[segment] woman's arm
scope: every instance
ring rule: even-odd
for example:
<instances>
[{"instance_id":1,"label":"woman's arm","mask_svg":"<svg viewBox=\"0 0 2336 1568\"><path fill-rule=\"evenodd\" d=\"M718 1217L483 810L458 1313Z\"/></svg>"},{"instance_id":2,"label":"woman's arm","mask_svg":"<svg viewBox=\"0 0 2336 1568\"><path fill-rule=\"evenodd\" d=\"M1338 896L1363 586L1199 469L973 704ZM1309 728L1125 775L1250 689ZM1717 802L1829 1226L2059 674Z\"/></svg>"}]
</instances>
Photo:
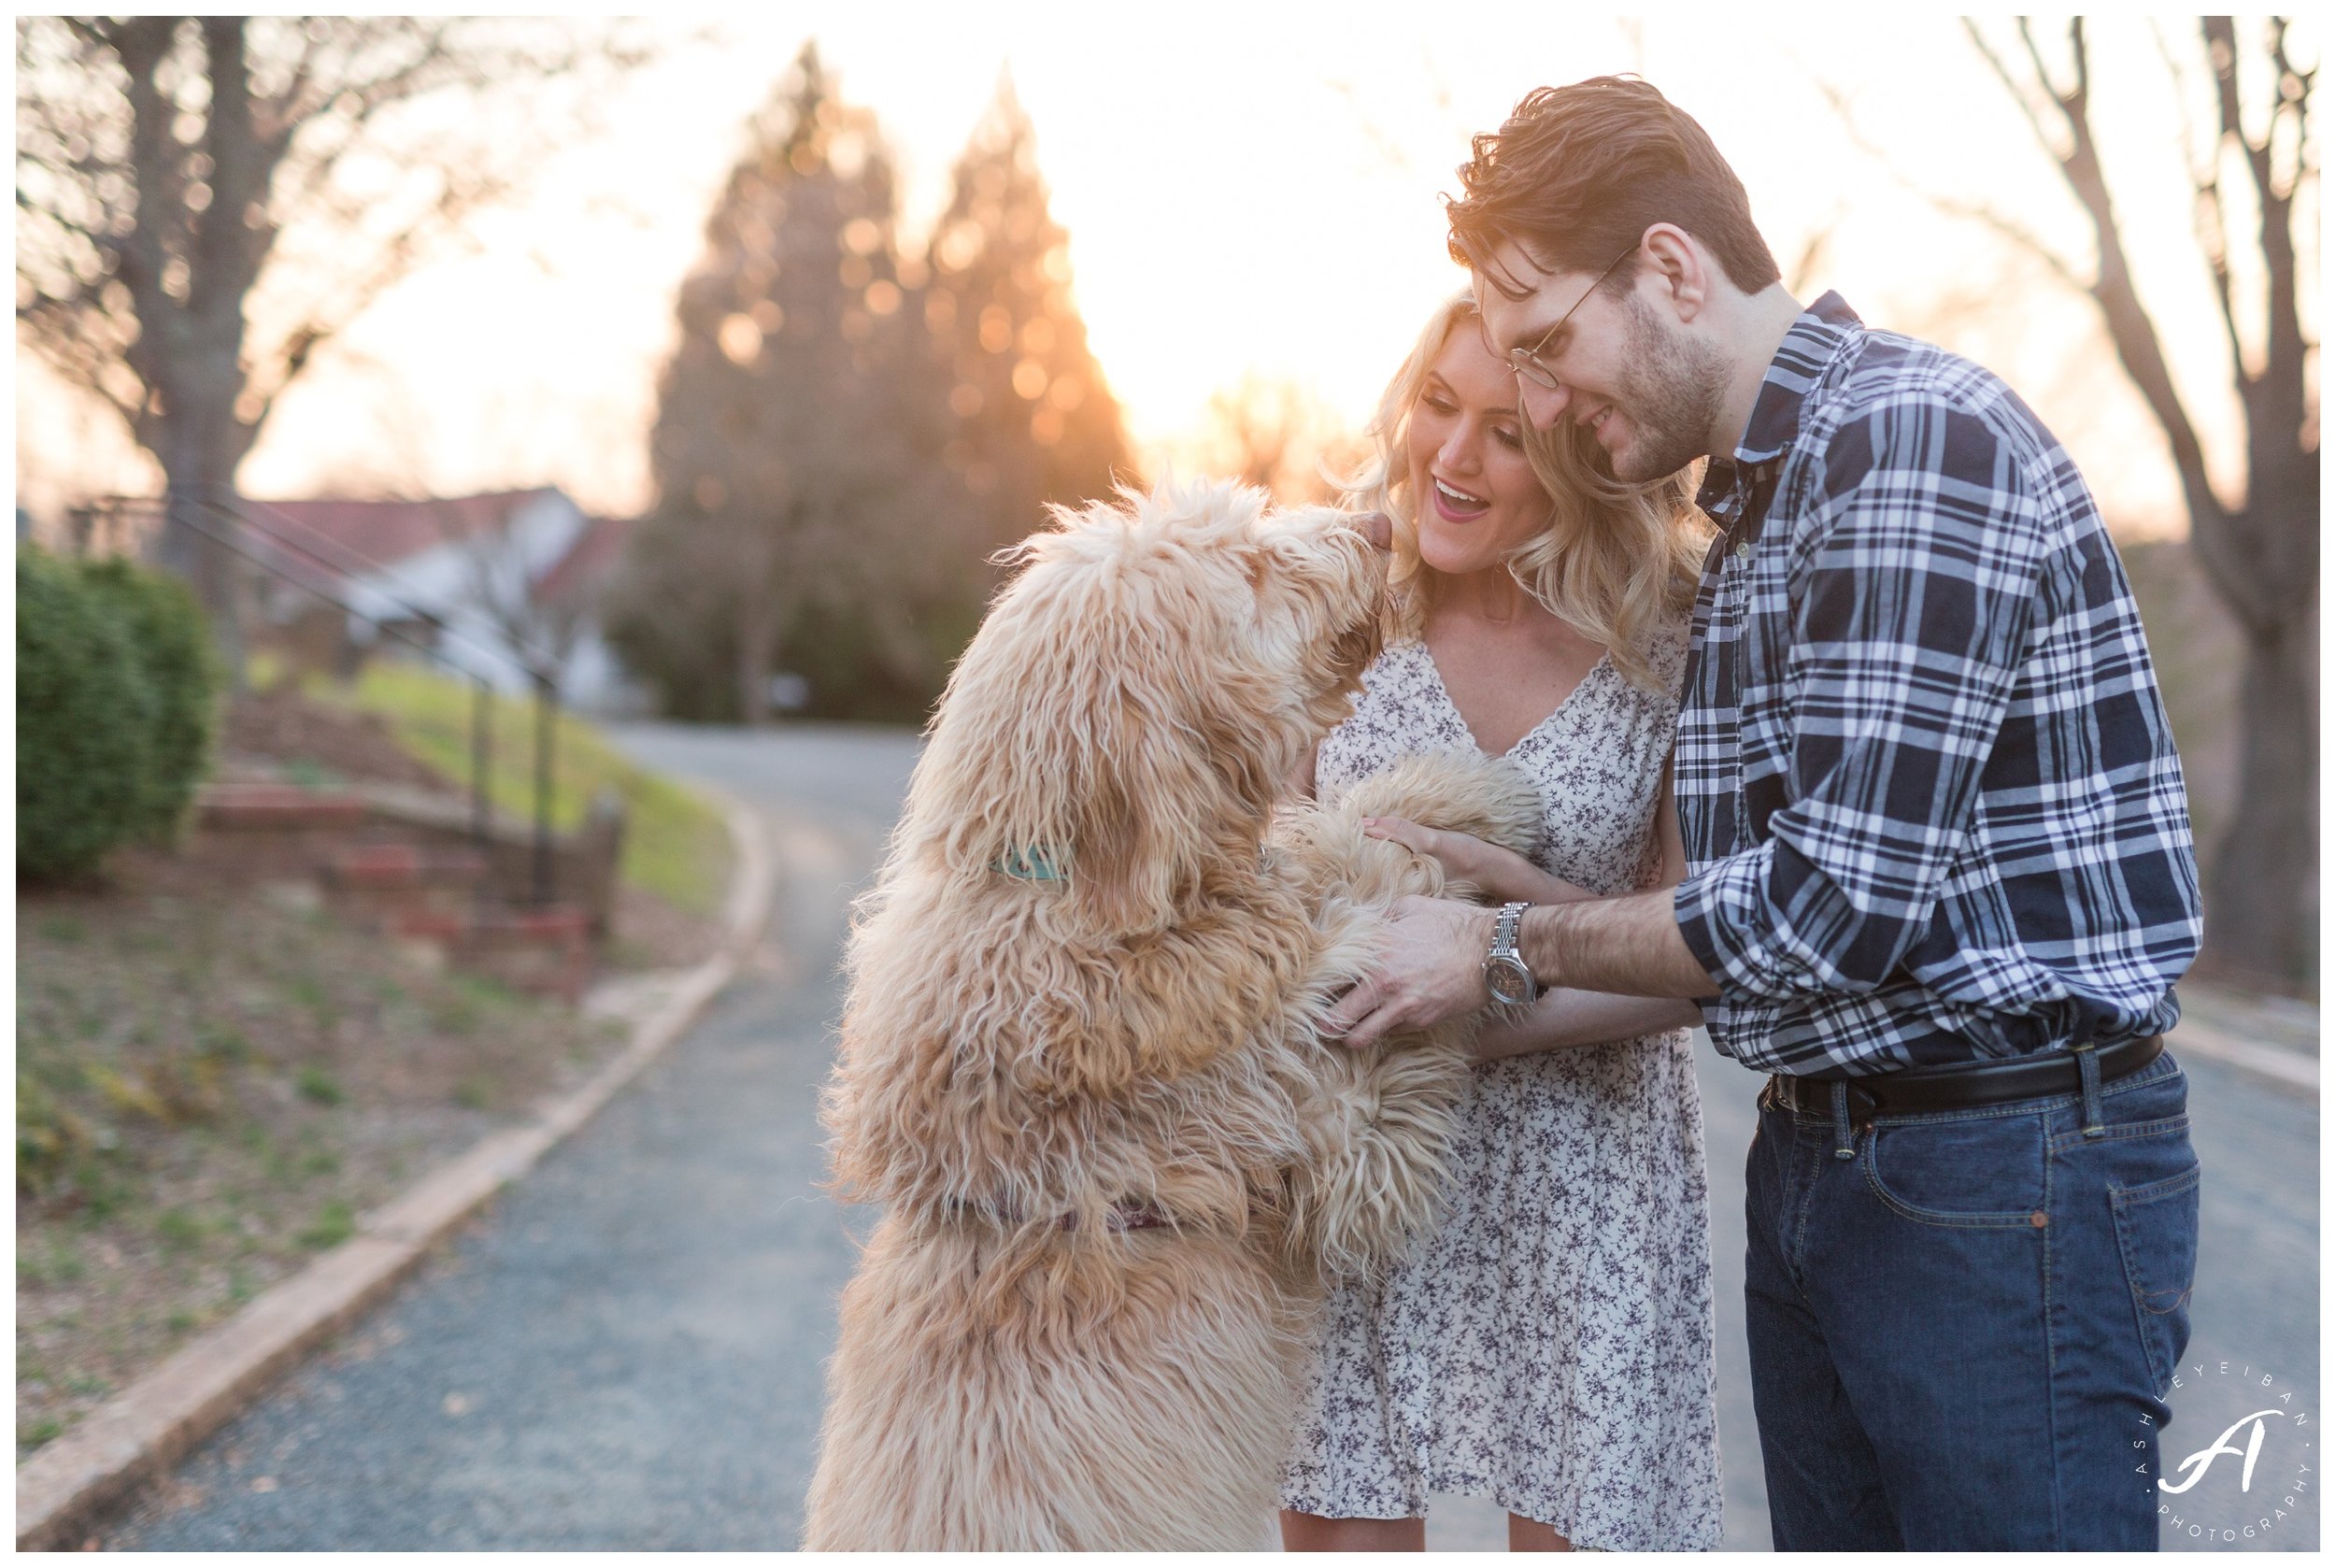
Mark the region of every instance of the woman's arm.
<instances>
[{"instance_id":1,"label":"woman's arm","mask_svg":"<svg viewBox=\"0 0 2336 1568\"><path fill-rule=\"evenodd\" d=\"M1631 997L1601 992L1560 989L1545 991L1523 1017L1512 1019L1496 1016L1488 1020L1470 1051L1474 1060L1489 1061L1555 1049L1612 1043L1701 1025L1702 1012L1694 1002L1675 999Z\"/></svg>"},{"instance_id":2,"label":"woman's arm","mask_svg":"<svg viewBox=\"0 0 2336 1568\"><path fill-rule=\"evenodd\" d=\"M1658 788L1658 807L1656 815L1656 832L1661 858L1661 870L1656 887L1675 887L1686 878L1687 870L1683 841L1673 787L1674 757L1667 757Z\"/></svg>"},{"instance_id":3,"label":"woman's arm","mask_svg":"<svg viewBox=\"0 0 2336 1568\"><path fill-rule=\"evenodd\" d=\"M1701 1009L1694 1002L1675 999L1630 997L1609 993L1561 989L1545 992L1526 1015L1514 1020L1496 1017L1488 1021L1471 1052L1477 1060L1493 1060L1546 1050L1631 1039L1702 1023ZM1658 789L1655 830L1661 861L1659 887L1675 886L1686 875L1686 862L1672 784L1673 762L1667 757Z\"/></svg>"}]
</instances>

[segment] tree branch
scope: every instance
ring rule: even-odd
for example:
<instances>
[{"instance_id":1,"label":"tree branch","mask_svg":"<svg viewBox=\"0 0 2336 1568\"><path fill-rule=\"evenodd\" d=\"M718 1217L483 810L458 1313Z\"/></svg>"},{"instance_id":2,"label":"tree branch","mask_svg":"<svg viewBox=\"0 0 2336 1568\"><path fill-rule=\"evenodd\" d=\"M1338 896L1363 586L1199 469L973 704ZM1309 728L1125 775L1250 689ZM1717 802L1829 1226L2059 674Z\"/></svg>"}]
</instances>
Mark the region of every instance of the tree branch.
<instances>
[{"instance_id":1,"label":"tree branch","mask_svg":"<svg viewBox=\"0 0 2336 1568\"><path fill-rule=\"evenodd\" d=\"M2032 105L2026 92L2014 78L2008 66L1980 31L1973 19L1967 16L1961 19L1966 34L1983 59L1992 70L2026 120L2041 144L2058 160L2060 155L2043 119Z\"/></svg>"},{"instance_id":2,"label":"tree branch","mask_svg":"<svg viewBox=\"0 0 2336 1568\"><path fill-rule=\"evenodd\" d=\"M2177 107L2182 155L2194 192L2193 232L2209 272L2231 363L2239 374L2243 374L2244 356L2237 324L2229 262L2229 223L2214 145L2210 145L2202 166L2197 155L2198 135L2190 101L2191 87L2155 17L2151 19L2151 31L2171 82Z\"/></svg>"},{"instance_id":3,"label":"tree branch","mask_svg":"<svg viewBox=\"0 0 2336 1568\"><path fill-rule=\"evenodd\" d=\"M2089 64L2081 21L2070 29L2079 87L2066 94L2052 90L2048 77L2043 82L2069 133L2067 150L2060 150L2031 114L2043 143L2094 225L2099 276L2089 290L2098 304L2120 362L2167 437L2191 520L2193 545L2223 599L2244 624L2258 629L2276 618L2259 576L2248 568L2233 533L2235 517L2215 493L2207 474L2201 444L2175 387L2157 330L2138 298L2092 135L2085 97L2089 82ZM2020 25L2031 60L2042 72L2041 54L2024 20ZM2009 72L1980 39L1980 48L2009 86ZM2243 367L2237 367L2243 404L2246 392Z\"/></svg>"},{"instance_id":4,"label":"tree branch","mask_svg":"<svg viewBox=\"0 0 2336 1568\"><path fill-rule=\"evenodd\" d=\"M1853 145L1881 167L1897 184L1948 217L1981 223L2047 266L2054 276L2076 292L2090 294L2090 286L2072 266L2039 236L2011 218L1986 205L1935 192L1904 174L1859 127L1847 98L1832 84L1818 79L1816 88L1835 111Z\"/></svg>"},{"instance_id":5,"label":"tree branch","mask_svg":"<svg viewBox=\"0 0 2336 1568\"><path fill-rule=\"evenodd\" d=\"M2135 293L2115 216L2093 144L2085 99L2082 91L2052 94L2071 136L2068 151L2053 154L2066 182L2091 220L2097 243L2099 277L2090 290L2102 309L2116 350L2169 438L2196 517L2220 517L2223 509L2206 481L2201 445L2177 393L2157 333ZM2072 46L2077 56L2079 81L2089 79L2081 21L2072 26Z\"/></svg>"},{"instance_id":6,"label":"tree branch","mask_svg":"<svg viewBox=\"0 0 2336 1568\"><path fill-rule=\"evenodd\" d=\"M2277 439L2291 426L2300 431L2303 416L2300 399L2303 344L2297 297L2297 270L2292 234L2292 187L2283 192L2274 178L2272 151L2281 118L2289 104L2284 93L2292 78L2281 65L2285 59L2285 22L2272 21L2267 50L2274 64L2274 96L2269 122L2259 143L2245 135L2239 101L2235 30L2229 17L2201 18L2201 29L2216 76L2217 103L2224 140L2238 142L2258 193L2260 244L2266 267L2265 363L2260 378L2243 378L2245 383L2246 403L2251 425L2269 421ZM2287 395L2292 381L2297 395Z\"/></svg>"},{"instance_id":7,"label":"tree branch","mask_svg":"<svg viewBox=\"0 0 2336 1568\"><path fill-rule=\"evenodd\" d=\"M531 94L560 73L630 68L648 52L607 33L506 21L320 18L35 18L18 29L19 315L24 344L108 403L177 479L192 465L218 478L247 450L278 397L336 334L482 208L590 119L591 99L547 119ZM476 94L477 113L443 133L392 111L441 89ZM249 351L246 321L294 323L263 354ZM393 171L385 194L353 178L359 152ZM514 137L493 124L505 107L529 113Z\"/></svg>"}]
</instances>

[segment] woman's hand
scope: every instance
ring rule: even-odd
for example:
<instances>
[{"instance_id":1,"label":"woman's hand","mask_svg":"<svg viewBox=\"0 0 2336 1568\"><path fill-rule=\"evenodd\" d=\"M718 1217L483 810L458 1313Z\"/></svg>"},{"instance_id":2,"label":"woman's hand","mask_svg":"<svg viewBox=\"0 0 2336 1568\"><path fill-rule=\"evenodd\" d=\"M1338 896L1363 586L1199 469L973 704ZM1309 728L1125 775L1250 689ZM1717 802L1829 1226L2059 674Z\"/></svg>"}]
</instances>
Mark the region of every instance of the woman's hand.
<instances>
[{"instance_id":1,"label":"woman's hand","mask_svg":"<svg viewBox=\"0 0 2336 1568\"><path fill-rule=\"evenodd\" d=\"M1547 874L1516 852L1466 834L1431 828L1404 819L1392 817L1366 817L1362 822L1367 835L1394 842L1438 862L1447 879L1468 882L1496 903L1560 904L1590 898L1588 891Z\"/></svg>"}]
</instances>

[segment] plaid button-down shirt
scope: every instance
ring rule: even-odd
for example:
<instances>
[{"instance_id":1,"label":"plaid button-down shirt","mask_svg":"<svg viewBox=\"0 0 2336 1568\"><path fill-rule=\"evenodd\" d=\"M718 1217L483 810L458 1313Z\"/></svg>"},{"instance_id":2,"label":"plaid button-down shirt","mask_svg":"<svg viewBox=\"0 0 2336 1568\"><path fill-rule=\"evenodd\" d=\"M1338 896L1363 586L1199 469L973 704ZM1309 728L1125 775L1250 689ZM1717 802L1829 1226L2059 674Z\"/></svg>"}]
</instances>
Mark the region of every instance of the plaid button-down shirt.
<instances>
[{"instance_id":1,"label":"plaid button-down shirt","mask_svg":"<svg viewBox=\"0 0 2336 1568\"><path fill-rule=\"evenodd\" d=\"M2018 397L1990 373L1930 345L1866 328L1836 293L1799 317L1772 363L1732 464L1715 463L1700 502L1721 526L1699 592L1676 740L1675 791L1689 874L1674 893L1682 934L1722 991L1703 1007L1717 1048L1751 1067L1797 1074L1866 1074L2144 1036L2170 1028L2179 1012L2172 991L2201 942L2200 898L2183 778L2129 587L2090 496L2070 457Z\"/></svg>"}]
</instances>

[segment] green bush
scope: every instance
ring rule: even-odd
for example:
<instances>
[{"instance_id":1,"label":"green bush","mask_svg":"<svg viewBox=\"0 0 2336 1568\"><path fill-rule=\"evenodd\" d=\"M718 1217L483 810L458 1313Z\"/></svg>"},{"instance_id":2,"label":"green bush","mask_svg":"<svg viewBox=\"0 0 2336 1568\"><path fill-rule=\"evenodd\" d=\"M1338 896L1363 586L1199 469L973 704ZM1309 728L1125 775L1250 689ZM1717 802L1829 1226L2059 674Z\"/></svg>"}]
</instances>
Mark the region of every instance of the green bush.
<instances>
[{"instance_id":1,"label":"green bush","mask_svg":"<svg viewBox=\"0 0 2336 1568\"><path fill-rule=\"evenodd\" d=\"M117 559L85 564L82 577L118 622L130 630L147 683L157 698L142 834L162 842L174 837L205 769L216 724L221 676L207 619L192 592L179 580Z\"/></svg>"},{"instance_id":2,"label":"green bush","mask_svg":"<svg viewBox=\"0 0 2336 1568\"><path fill-rule=\"evenodd\" d=\"M166 839L184 812L205 765L214 723L218 675L202 613L179 585L126 563L79 563L20 545L17 579L18 864L21 875L39 881L93 870L111 848L134 835Z\"/></svg>"},{"instance_id":3,"label":"green bush","mask_svg":"<svg viewBox=\"0 0 2336 1568\"><path fill-rule=\"evenodd\" d=\"M130 633L88 587L80 567L29 546L19 546L17 568L17 838L19 875L43 880L93 868L107 851L140 829L147 818L158 705Z\"/></svg>"}]
</instances>

